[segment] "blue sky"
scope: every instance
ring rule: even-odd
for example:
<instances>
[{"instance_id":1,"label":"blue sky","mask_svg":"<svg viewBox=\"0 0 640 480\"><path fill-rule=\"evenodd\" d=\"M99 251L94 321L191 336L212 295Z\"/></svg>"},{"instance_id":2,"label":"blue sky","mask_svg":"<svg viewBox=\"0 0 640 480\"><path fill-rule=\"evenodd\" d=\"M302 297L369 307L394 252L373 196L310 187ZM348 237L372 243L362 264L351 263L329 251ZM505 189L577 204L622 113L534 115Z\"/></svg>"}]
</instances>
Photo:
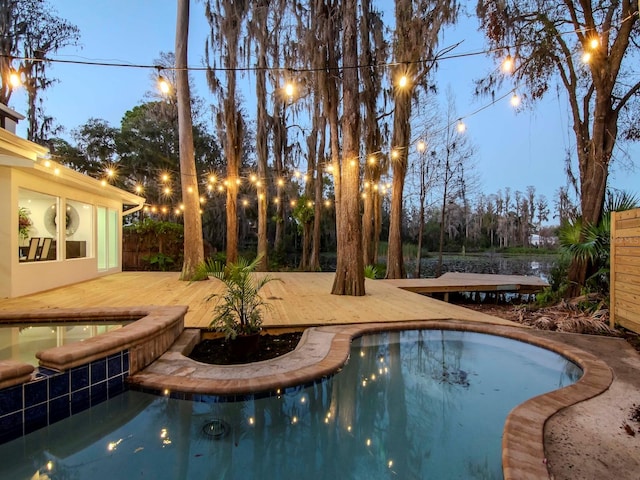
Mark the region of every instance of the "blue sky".
<instances>
[{"instance_id":1,"label":"blue sky","mask_svg":"<svg viewBox=\"0 0 640 480\"><path fill-rule=\"evenodd\" d=\"M455 93L458 116L465 117L469 139L477 149L476 162L483 193L493 193L506 187L525 192L527 185L533 185L552 202L555 190L566 184L564 169L565 150L574 144L567 104L553 91L533 109L515 113L508 98L472 116L466 116L490 101L473 97L474 80L496 67L492 60L482 55L442 61L436 76L443 103L445 90L450 85ZM117 62L136 64L152 64L161 51L174 51L176 3L168 0L92 0L54 0L58 14L79 27L81 35L80 46L66 48L55 57L60 59ZM60 81L46 93L47 111L69 132L93 117L104 119L117 126L125 112L143 101L145 93L154 88L151 78L154 70L80 65L54 64L50 73ZM455 54L483 50L483 38L477 31L475 19L463 21L459 27L447 30L439 45L444 46L462 41ZM201 65L208 28L203 12L202 2L192 2L189 65ZM611 171L611 186L640 194L640 173L620 167L621 163ZM208 91L204 72L193 72L197 93L210 103L216 101ZM15 93L10 105L21 113L26 110L23 95ZM634 159L640 159L640 144L623 147ZM26 125L18 133L25 135ZM504 94L512 87L504 86Z\"/></svg>"}]
</instances>

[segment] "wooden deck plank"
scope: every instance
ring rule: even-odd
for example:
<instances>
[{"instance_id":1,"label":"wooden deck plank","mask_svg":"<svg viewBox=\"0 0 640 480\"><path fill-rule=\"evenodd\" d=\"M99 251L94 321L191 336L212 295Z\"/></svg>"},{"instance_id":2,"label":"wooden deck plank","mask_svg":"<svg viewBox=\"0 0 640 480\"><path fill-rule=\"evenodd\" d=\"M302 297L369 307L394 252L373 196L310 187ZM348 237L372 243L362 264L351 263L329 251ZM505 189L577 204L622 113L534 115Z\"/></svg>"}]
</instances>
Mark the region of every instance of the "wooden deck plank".
<instances>
[{"instance_id":1,"label":"wooden deck plank","mask_svg":"<svg viewBox=\"0 0 640 480\"><path fill-rule=\"evenodd\" d=\"M433 293L466 292L503 292L526 293L537 293L549 285L539 277L512 275L476 274L470 273L448 272L437 278L401 279L383 281L395 286L416 293L428 294Z\"/></svg>"},{"instance_id":2,"label":"wooden deck plank","mask_svg":"<svg viewBox=\"0 0 640 480\"><path fill-rule=\"evenodd\" d=\"M272 306L265 311L264 325L268 327L321 325L416 320L432 320L455 319L507 325L516 325L502 319L412 293L396 287L387 281L366 279L366 296L360 297L330 295L334 273L277 272L270 275L281 279L265 285L263 296ZM189 283L179 281L177 272L122 272L81 283L31 295L9 299L0 299L0 310L34 310L64 308L82 308L106 306L123 307L154 305L186 305L190 308L184 321L188 327L206 327L210 323L215 301L205 301L208 295L222 291L222 284L215 280Z\"/></svg>"}]
</instances>

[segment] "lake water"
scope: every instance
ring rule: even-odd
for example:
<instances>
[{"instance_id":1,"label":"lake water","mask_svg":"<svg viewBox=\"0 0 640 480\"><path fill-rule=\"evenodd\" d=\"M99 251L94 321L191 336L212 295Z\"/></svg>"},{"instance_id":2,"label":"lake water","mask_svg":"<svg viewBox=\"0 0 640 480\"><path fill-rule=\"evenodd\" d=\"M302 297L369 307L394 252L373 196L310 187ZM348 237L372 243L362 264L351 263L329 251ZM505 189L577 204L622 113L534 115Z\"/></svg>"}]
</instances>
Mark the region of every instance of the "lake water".
<instances>
[{"instance_id":1,"label":"lake water","mask_svg":"<svg viewBox=\"0 0 640 480\"><path fill-rule=\"evenodd\" d=\"M442 273L451 272L477 273L484 274L523 275L536 276L548 281L550 272L557 260L558 256L553 254L541 255L515 255L491 253L483 253L479 254L455 255L443 255L443 262ZM423 258L421 264L421 277L434 277L438 261L437 254L432 257ZM412 273L415 267L415 261L408 262L406 258L408 273Z\"/></svg>"}]
</instances>

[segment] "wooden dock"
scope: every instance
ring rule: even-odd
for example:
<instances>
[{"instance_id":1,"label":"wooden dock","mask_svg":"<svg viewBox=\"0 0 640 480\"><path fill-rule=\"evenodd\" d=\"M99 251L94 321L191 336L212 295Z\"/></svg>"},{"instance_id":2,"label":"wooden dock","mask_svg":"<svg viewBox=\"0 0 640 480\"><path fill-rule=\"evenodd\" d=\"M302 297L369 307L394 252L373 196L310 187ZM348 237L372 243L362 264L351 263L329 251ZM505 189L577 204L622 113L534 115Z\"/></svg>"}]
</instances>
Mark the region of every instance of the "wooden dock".
<instances>
[{"instance_id":1,"label":"wooden dock","mask_svg":"<svg viewBox=\"0 0 640 480\"><path fill-rule=\"evenodd\" d=\"M398 288L390 281L366 280L366 295L362 297L338 296L330 294L335 273L274 272L270 275L281 279L265 285L262 295L272 307L265 311L264 327L303 327L315 325L347 324L373 322L389 322L415 320L437 320L454 319L506 325L517 325L508 321L413 293L402 288ZM222 291L222 284L215 280L189 283L179 281L177 272L122 272L81 283L31 295L9 299L0 299L0 310L21 310L99 307L103 306L120 307L155 305L187 305L189 309L186 318L186 327L206 327L211 321L215 300L205 301L209 294Z\"/></svg>"},{"instance_id":2,"label":"wooden dock","mask_svg":"<svg viewBox=\"0 0 640 480\"><path fill-rule=\"evenodd\" d=\"M448 294L454 292L512 293L523 294L531 294L539 292L550 285L538 277L528 276L483 274L448 272L437 278L402 279L390 280L384 280L384 282L399 288L415 293L430 295L434 293L443 293L448 302Z\"/></svg>"}]
</instances>

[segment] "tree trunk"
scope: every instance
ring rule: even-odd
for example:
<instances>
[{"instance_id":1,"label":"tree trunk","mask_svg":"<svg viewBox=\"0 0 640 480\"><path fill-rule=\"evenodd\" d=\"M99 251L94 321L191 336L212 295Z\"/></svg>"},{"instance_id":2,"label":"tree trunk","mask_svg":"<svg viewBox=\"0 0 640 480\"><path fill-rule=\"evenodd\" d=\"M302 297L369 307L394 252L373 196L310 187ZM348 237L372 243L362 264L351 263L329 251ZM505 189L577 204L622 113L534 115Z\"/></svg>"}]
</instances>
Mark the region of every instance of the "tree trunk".
<instances>
[{"instance_id":1,"label":"tree trunk","mask_svg":"<svg viewBox=\"0 0 640 480\"><path fill-rule=\"evenodd\" d=\"M343 70L343 112L342 123L343 145L341 172L341 189L339 198L340 212L337 222L337 266L331 294L343 295L363 296L365 292L364 269L361 251L361 241L359 193L359 91L358 70L353 68ZM357 47L357 0L343 0L343 65L357 65L358 60Z\"/></svg>"},{"instance_id":2,"label":"tree trunk","mask_svg":"<svg viewBox=\"0 0 640 480\"><path fill-rule=\"evenodd\" d=\"M319 123L320 139L317 152L316 179L314 185L315 189L314 196L315 199L314 212L313 235L312 250L309 268L313 271L320 271L321 226L321 220L323 205L323 180L324 170L322 165L325 157L326 121L325 117L322 116Z\"/></svg>"},{"instance_id":3,"label":"tree trunk","mask_svg":"<svg viewBox=\"0 0 640 480\"><path fill-rule=\"evenodd\" d=\"M256 148L258 168L258 181L256 187L258 199L258 224L257 255L261 259L257 267L257 271L268 271L268 258L267 215L268 197L267 193L268 149L268 116L266 106L267 102L266 81L266 69L267 65L266 56L267 29L266 20L268 2L261 2L254 10L254 18L256 22L258 41L258 67L256 74L257 113L256 132Z\"/></svg>"},{"instance_id":4,"label":"tree trunk","mask_svg":"<svg viewBox=\"0 0 640 480\"><path fill-rule=\"evenodd\" d=\"M403 192L408 161L407 156L408 152L406 146L409 144L411 101L409 92L397 92L395 108L392 147L392 165L393 175L388 247L387 267L386 278L391 279L406 278L402 247L403 203Z\"/></svg>"},{"instance_id":5,"label":"tree trunk","mask_svg":"<svg viewBox=\"0 0 640 480\"><path fill-rule=\"evenodd\" d=\"M189 0L178 0L175 50L176 72L176 88L178 115L180 166L182 197L184 206L184 259L180 280L194 281L197 268L204 260L204 254L202 238L202 228L198 188L198 177L195 163L192 120L191 103L187 65L189 14Z\"/></svg>"},{"instance_id":6,"label":"tree trunk","mask_svg":"<svg viewBox=\"0 0 640 480\"><path fill-rule=\"evenodd\" d=\"M282 190L283 189L282 180L284 165L284 159L287 140L287 131L284 123L286 116L286 103L276 100L274 106L273 124L274 130L273 134L274 142L274 166L276 177L276 208L275 227L274 248L278 251L282 249L282 245L284 234L284 210Z\"/></svg>"},{"instance_id":7,"label":"tree trunk","mask_svg":"<svg viewBox=\"0 0 640 480\"><path fill-rule=\"evenodd\" d=\"M583 222L587 224L596 225L601 221L607 184L608 169L617 135L617 127L618 113L613 110L610 93L604 94L597 92L593 117L592 134L590 140L588 127L585 123L577 122L574 128L578 142L578 153L581 197L581 211ZM568 271L569 288L565 294L570 297L581 295L580 289L585 285L587 276L590 269L590 262L582 262L573 258Z\"/></svg>"},{"instance_id":8,"label":"tree trunk","mask_svg":"<svg viewBox=\"0 0 640 480\"><path fill-rule=\"evenodd\" d=\"M441 216L439 238L439 250L438 261L435 273L435 277L439 277L442 273L443 251L444 238L445 226L446 206L447 196L447 187L448 181L445 174L444 190L441 211ZM446 167L448 172L448 160Z\"/></svg>"},{"instance_id":9,"label":"tree trunk","mask_svg":"<svg viewBox=\"0 0 640 480\"><path fill-rule=\"evenodd\" d=\"M371 187L365 191L364 206L362 215L363 251L363 261L365 265L375 265L377 261L377 243L380 232L375 230L375 225L378 220L375 216L380 211L374 207L379 200L379 194L373 185L378 185L383 167L383 156L377 154L381 149L381 142L380 123L378 117L378 101L381 90L380 69L376 67L376 60L380 53L384 54L384 47L375 43L375 34L372 44L372 33L375 29L376 14L369 0L362 0L360 25L361 59L360 64L367 66L361 78L363 89L361 97L363 105L364 116L362 124L365 153L369 158L365 157L364 180Z\"/></svg>"},{"instance_id":10,"label":"tree trunk","mask_svg":"<svg viewBox=\"0 0 640 480\"><path fill-rule=\"evenodd\" d=\"M413 5L411 0L397 0L395 7L396 29L396 40L394 53L399 65L393 69L395 105L391 149L391 160L393 175L386 278L391 279L406 278L402 247L403 203L403 193L408 164L408 149L411 132L410 118L411 114L411 107L412 85L405 88L397 86L397 78L405 74L411 81L415 81L416 63L410 63L415 47L411 43L412 30L411 25L413 14Z\"/></svg>"},{"instance_id":11,"label":"tree trunk","mask_svg":"<svg viewBox=\"0 0 640 480\"><path fill-rule=\"evenodd\" d=\"M424 201L421 197L421 203L419 211L418 234L416 264L414 275L415 278L420 278L421 272L421 259L422 247L424 224Z\"/></svg>"}]
</instances>

